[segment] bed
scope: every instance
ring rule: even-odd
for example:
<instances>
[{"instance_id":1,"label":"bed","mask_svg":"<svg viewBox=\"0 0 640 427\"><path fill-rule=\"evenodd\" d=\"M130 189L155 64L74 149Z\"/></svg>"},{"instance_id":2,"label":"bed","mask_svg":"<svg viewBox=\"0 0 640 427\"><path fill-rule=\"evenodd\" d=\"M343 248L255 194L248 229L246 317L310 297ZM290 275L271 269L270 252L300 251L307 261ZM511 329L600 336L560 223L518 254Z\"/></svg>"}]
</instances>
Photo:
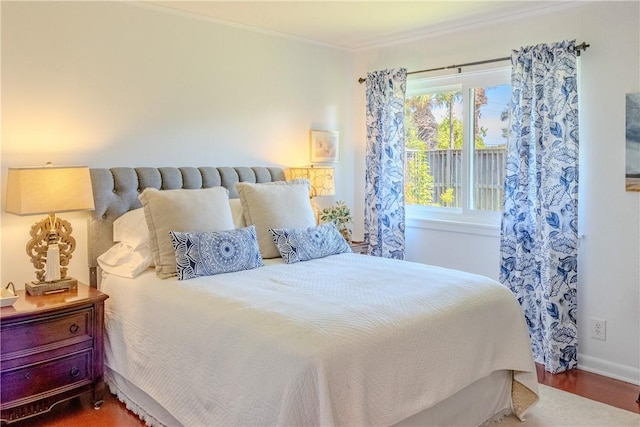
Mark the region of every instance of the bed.
<instances>
[{"instance_id":1,"label":"bed","mask_svg":"<svg viewBox=\"0 0 640 427\"><path fill-rule=\"evenodd\" d=\"M164 271L162 254L152 262L156 265L128 275L100 272L97 262L121 243L114 240L114 222L144 211L146 224L154 223L149 231L162 229L150 206L147 192L157 197L176 194L194 198L197 190L224 188L231 208L207 218L230 215L235 230L251 230L256 248L264 256L260 230L275 220L284 232L307 229L295 222L307 213L296 211L296 202L287 202L283 219L270 217L274 212L259 210L246 214L255 200L248 196L255 190L276 198L299 190L299 185L286 186L283 169L262 167L214 168L133 168L91 169L96 208L89 221L89 265L92 284L109 295L105 308L105 379L111 391L149 425L261 425L352 425L484 425L512 413L522 419L537 399L537 380L525 323L519 305L508 289L488 278L454 270L351 253L342 246L328 255L291 261L291 242L281 246L273 240L281 256L260 258L258 266L213 275L176 255L186 246L172 233L174 270ZM182 230L191 238L196 231L217 236L227 231ZM301 242L294 256L304 256ZM175 210L161 205L160 214ZM179 220L188 221L189 214L182 212ZM206 256L199 254L197 266Z\"/></svg>"}]
</instances>

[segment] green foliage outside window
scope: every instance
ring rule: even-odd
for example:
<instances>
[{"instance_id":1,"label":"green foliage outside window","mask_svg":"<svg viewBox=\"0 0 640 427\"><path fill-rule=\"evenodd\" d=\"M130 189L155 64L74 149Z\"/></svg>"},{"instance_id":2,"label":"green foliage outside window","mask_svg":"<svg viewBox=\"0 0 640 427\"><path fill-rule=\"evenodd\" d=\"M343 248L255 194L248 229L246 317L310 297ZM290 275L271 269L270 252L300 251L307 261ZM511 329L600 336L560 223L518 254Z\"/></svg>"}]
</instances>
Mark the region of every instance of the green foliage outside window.
<instances>
[{"instance_id":1,"label":"green foliage outside window","mask_svg":"<svg viewBox=\"0 0 640 427\"><path fill-rule=\"evenodd\" d=\"M440 199L443 205L447 207L453 206L455 199L454 193L454 189L449 187L446 191L440 194Z\"/></svg>"},{"instance_id":2,"label":"green foliage outside window","mask_svg":"<svg viewBox=\"0 0 640 427\"><path fill-rule=\"evenodd\" d=\"M463 120L455 115L455 105L462 100L462 94L458 92L439 92L441 93L419 95L408 98L405 103L405 124L407 157L405 175L405 203L432 206L455 206L455 195L452 181L447 183L448 188L438 196L439 200L434 200L434 179L429 162L428 150L459 150L463 149L464 127ZM488 102L483 88L476 88L475 93L475 149L485 148L484 138L487 134L487 130L477 125L480 114L480 107ZM437 108L445 111L444 115L438 123L435 117L434 112ZM449 162L446 177L450 180L451 172Z\"/></svg>"}]
</instances>

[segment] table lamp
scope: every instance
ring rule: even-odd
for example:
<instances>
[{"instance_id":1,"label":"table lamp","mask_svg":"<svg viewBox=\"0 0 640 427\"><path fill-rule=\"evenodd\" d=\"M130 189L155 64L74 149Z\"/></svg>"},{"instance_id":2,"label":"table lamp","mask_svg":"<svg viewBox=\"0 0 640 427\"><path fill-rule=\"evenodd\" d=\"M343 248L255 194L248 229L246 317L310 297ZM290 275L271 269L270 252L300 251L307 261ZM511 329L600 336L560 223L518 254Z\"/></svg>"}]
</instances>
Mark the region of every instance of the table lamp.
<instances>
[{"instance_id":1,"label":"table lamp","mask_svg":"<svg viewBox=\"0 0 640 427\"><path fill-rule=\"evenodd\" d=\"M318 167L310 166L308 167L301 167L289 168L290 179L305 178L309 180L311 185L310 196L311 202L317 222L319 222L319 216L320 210L314 201L314 198L318 196L331 196L335 195L334 168L330 167Z\"/></svg>"},{"instance_id":2,"label":"table lamp","mask_svg":"<svg viewBox=\"0 0 640 427\"><path fill-rule=\"evenodd\" d=\"M56 216L56 213L95 209L89 170L87 166L55 166L48 163L43 167L9 168L7 180L6 212L23 216L41 214L49 215L32 226L30 233L31 239L27 242L26 251L35 267L36 281L26 283L25 288L31 296L77 289L77 280L67 276L67 267L75 249L75 240L71 235L72 229L69 222Z\"/></svg>"}]
</instances>

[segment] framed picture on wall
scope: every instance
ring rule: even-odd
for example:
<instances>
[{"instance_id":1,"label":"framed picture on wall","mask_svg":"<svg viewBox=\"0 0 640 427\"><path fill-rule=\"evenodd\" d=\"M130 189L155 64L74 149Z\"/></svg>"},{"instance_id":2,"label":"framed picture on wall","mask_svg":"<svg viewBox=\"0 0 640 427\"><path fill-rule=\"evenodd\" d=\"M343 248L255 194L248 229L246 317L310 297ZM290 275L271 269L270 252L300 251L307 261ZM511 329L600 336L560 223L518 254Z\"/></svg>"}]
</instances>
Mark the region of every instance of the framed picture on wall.
<instances>
[{"instance_id":1,"label":"framed picture on wall","mask_svg":"<svg viewBox=\"0 0 640 427\"><path fill-rule=\"evenodd\" d=\"M640 93L630 93L626 95L626 188L627 191L640 191Z\"/></svg>"},{"instance_id":2,"label":"framed picture on wall","mask_svg":"<svg viewBox=\"0 0 640 427\"><path fill-rule=\"evenodd\" d=\"M310 159L312 163L324 163L339 162L339 132L335 131L327 131L311 130L311 140Z\"/></svg>"}]
</instances>

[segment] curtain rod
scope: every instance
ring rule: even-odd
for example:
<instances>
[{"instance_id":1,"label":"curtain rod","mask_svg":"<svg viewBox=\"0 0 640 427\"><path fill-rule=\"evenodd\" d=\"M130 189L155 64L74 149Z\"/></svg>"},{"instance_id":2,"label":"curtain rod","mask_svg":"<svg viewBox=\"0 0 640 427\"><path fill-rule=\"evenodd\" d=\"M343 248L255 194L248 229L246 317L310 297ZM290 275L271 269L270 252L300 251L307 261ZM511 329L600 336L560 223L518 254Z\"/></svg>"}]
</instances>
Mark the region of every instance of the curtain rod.
<instances>
[{"instance_id":1,"label":"curtain rod","mask_svg":"<svg viewBox=\"0 0 640 427\"><path fill-rule=\"evenodd\" d=\"M512 59L510 56L508 57L496 58L492 59L473 62L466 63L457 65L453 65L441 67L422 70L407 72L407 75L438 71L452 69L458 68L458 73L461 73L461 68L463 67L479 65L496 62L500 62ZM580 56L581 49L586 51L586 49L591 46L585 42L583 42L580 44L575 46L577 56ZM358 79L358 82L362 84L367 80L362 77Z\"/></svg>"}]
</instances>

